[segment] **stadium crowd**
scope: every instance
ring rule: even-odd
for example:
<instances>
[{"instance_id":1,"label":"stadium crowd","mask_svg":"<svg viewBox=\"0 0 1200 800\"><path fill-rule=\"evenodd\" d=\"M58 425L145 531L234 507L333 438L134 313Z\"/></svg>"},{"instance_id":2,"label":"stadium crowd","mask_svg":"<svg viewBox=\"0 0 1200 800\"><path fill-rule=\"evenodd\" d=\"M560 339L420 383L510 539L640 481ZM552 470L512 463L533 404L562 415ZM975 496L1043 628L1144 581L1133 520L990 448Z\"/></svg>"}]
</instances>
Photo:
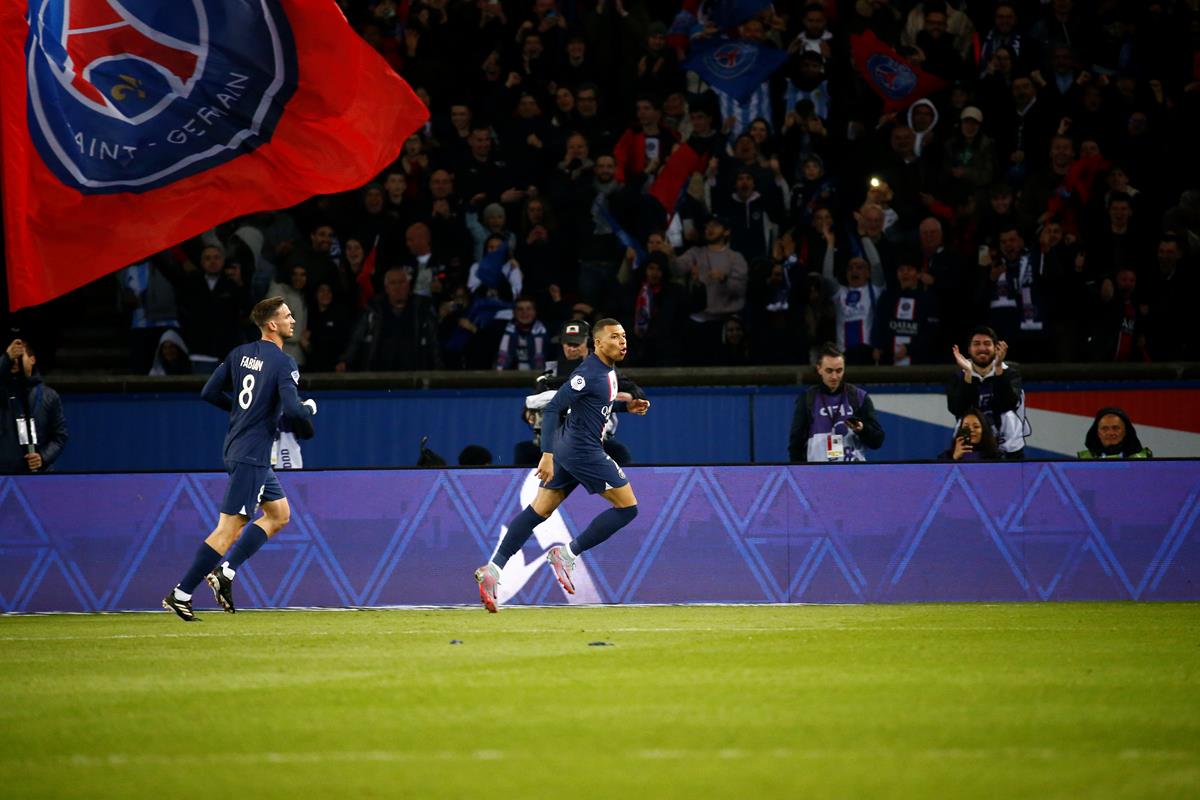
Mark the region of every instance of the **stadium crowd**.
<instances>
[{"instance_id":1,"label":"stadium crowd","mask_svg":"<svg viewBox=\"0 0 1200 800\"><path fill-rule=\"evenodd\" d=\"M352 25L415 89L433 113L385 172L359 190L236 219L118 275L133 335L132 369L170 375L219 361L250 330L247 312L263 296L284 295L302 332L286 349L305 370L541 369L559 353L553 336L568 320L616 316L629 332L631 366L807 363L824 341L836 342L850 364L953 364L951 353L980 324L994 328L1017 361L1174 361L1200 358L1190 314L1200 285L1200 157L1192 140L1200 122L1200 4L1193 0L876 0L726 4L731 9L767 6L727 29L705 19L699 3L666 0L351 0L340 3ZM929 96L892 111L853 49L870 35L934 82ZM736 96L703 82L689 57L702 48L748 42L735 56L780 64Z\"/></svg>"}]
</instances>

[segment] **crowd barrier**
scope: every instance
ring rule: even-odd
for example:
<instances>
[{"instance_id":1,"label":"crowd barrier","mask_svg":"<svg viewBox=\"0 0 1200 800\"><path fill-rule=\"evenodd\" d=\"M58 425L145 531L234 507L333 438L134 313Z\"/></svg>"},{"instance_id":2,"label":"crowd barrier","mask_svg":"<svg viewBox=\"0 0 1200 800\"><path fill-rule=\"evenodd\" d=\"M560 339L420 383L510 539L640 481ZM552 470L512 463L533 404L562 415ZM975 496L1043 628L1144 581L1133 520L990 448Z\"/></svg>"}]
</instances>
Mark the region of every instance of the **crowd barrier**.
<instances>
[{"instance_id":1,"label":"crowd barrier","mask_svg":"<svg viewBox=\"0 0 1200 800\"><path fill-rule=\"evenodd\" d=\"M578 594L567 598L544 565L548 547L566 541L604 507L603 499L576 493L509 563L501 581L502 601L519 604L604 603L817 603L1092 600L1200 600L1200 461L969 464L677 467L630 469L641 512L631 525L583 558L577 577ZM473 603L478 599L471 571L491 555L506 523L532 496L537 482L526 469L296 472L279 476L292 505L292 523L239 572L237 590L241 607L426 605ZM153 609L178 579L214 522L225 483L224 474L48 475L0 479L0 611L99 611ZM198 607L212 603L202 585Z\"/></svg>"},{"instance_id":2,"label":"crowd barrier","mask_svg":"<svg viewBox=\"0 0 1200 800\"><path fill-rule=\"evenodd\" d=\"M304 465L310 468L400 467L416 465L422 437L452 465L463 447L474 443L491 450L496 465L511 464L515 444L532 436L521 416L526 389L474 388L469 389L304 391L318 400L317 437L303 445ZM649 387L652 409L645 418L621 414L618 437L630 447L636 462L644 464L780 463L788 461L788 435L799 386ZM229 417L201 401L194 390L157 394L68 394L63 397L71 438L56 469L81 472L188 471L221 469L221 443ZM1143 441L1159 456L1200 457L1200 384L1029 384L1027 395L1029 427L1028 456L1044 458L1072 456L1081 448L1095 408L1120 404L1133 414ZM949 446L953 428L942 385L868 385L887 436L883 447L869 456L876 461L930 460Z\"/></svg>"}]
</instances>

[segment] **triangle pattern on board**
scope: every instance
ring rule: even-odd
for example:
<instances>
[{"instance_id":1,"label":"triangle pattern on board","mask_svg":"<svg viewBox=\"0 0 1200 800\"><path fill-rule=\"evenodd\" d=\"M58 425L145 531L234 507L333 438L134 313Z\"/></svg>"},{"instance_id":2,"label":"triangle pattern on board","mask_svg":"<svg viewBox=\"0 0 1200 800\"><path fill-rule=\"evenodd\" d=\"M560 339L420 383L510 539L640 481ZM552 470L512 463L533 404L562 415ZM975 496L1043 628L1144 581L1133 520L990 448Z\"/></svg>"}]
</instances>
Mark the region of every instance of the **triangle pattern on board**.
<instances>
[{"instance_id":1,"label":"triangle pattern on board","mask_svg":"<svg viewBox=\"0 0 1200 800\"><path fill-rule=\"evenodd\" d=\"M922 523L902 549L902 555L885 593L885 600L904 602L927 601L1018 600L1029 599L1029 583L1015 563L1011 553L983 508L971 487L962 479L959 468L954 468L947 476L943 487Z\"/></svg>"}]
</instances>

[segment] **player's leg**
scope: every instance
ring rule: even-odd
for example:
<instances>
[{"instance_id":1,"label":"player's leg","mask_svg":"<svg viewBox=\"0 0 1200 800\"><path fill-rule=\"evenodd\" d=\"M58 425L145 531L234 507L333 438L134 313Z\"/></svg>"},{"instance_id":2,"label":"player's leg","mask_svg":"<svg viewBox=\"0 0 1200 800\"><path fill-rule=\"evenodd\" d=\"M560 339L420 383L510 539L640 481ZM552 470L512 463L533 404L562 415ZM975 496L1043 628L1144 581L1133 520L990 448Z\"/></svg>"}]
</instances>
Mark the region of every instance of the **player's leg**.
<instances>
[{"instance_id":1,"label":"player's leg","mask_svg":"<svg viewBox=\"0 0 1200 800\"><path fill-rule=\"evenodd\" d=\"M475 571L475 579L479 585L480 599L489 612L495 613L498 609L496 602L496 591L502 570L512 556L520 549L533 533L534 529L552 514L578 483L568 471L556 464L555 474L549 485L540 487L532 503L520 512L510 521L507 530L496 551L489 562Z\"/></svg>"},{"instance_id":2,"label":"player's leg","mask_svg":"<svg viewBox=\"0 0 1200 800\"><path fill-rule=\"evenodd\" d=\"M588 488L606 498L614 506L596 516L579 535L566 545L556 546L547 554L547 558L560 584L570 594L575 593L572 575L576 559L585 551L594 547L606 540L618 530L632 522L637 515L637 502L631 486L618 466L608 458L604 464L598 466L595 474L588 474ZM593 488L593 480L599 485Z\"/></svg>"},{"instance_id":3,"label":"player's leg","mask_svg":"<svg viewBox=\"0 0 1200 800\"><path fill-rule=\"evenodd\" d=\"M192 595L199 584L217 565L221 558L238 536L239 532L246 521L246 516L221 512L217 525L196 552L192 564L177 585L163 600L163 608L174 612L185 621L197 620L192 609Z\"/></svg>"},{"instance_id":4,"label":"player's leg","mask_svg":"<svg viewBox=\"0 0 1200 800\"><path fill-rule=\"evenodd\" d=\"M236 609L233 599L232 590L233 579L241 565L256 553L268 539L278 533L290 520L290 507L274 472L268 468L261 468L260 478L263 482L259 494L262 515L244 528L234 544L228 549L225 561L205 577L219 605L228 613L235 613Z\"/></svg>"}]
</instances>

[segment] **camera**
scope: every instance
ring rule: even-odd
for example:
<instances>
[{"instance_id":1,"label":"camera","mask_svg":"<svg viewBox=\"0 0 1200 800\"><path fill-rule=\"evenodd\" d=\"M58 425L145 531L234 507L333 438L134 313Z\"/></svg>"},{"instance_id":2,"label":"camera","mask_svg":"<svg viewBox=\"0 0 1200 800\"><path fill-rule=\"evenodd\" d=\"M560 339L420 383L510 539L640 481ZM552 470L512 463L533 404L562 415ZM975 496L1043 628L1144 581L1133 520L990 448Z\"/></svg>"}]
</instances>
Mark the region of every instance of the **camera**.
<instances>
[{"instance_id":1,"label":"camera","mask_svg":"<svg viewBox=\"0 0 1200 800\"><path fill-rule=\"evenodd\" d=\"M959 428L957 434L958 438L962 439L965 442L970 442L972 435L971 429L965 426Z\"/></svg>"}]
</instances>

